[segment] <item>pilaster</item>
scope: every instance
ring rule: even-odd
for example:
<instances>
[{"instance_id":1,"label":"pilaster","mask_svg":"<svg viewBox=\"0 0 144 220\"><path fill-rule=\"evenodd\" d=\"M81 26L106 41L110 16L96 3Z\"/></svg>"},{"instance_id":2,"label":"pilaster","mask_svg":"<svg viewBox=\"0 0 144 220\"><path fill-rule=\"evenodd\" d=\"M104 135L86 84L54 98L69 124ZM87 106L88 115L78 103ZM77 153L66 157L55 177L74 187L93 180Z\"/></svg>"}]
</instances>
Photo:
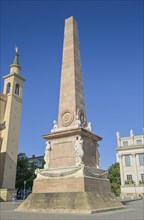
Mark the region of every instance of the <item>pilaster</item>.
<instances>
[{"instance_id":1,"label":"pilaster","mask_svg":"<svg viewBox=\"0 0 144 220\"><path fill-rule=\"evenodd\" d=\"M134 178L133 179L137 187L139 184L139 182L137 170L136 158L136 154L134 152L132 155L132 161L134 172Z\"/></svg>"},{"instance_id":2,"label":"pilaster","mask_svg":"<svg viewBox=\"0 0 144 220\"><path fill-rule=\"evenodd\" d=\"M124 177L123 164L122 155L118 155L120 167L121 183L121 186L124 186L125 184Z\"/></svg>"}]
</instances>

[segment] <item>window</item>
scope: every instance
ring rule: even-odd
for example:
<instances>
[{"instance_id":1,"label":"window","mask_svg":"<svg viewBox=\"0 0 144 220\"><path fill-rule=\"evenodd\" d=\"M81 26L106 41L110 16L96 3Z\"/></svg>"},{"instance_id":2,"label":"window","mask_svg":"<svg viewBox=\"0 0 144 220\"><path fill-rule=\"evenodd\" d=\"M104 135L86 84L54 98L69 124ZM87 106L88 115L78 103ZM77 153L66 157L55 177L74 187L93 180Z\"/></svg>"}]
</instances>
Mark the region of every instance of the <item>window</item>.
<instances>
[{"instance_id":1,"label":"window","mask_svg":"<svg viewBox=\"0 0 144 220\"><path fill-rule=\"evenodd\" d=\"M138 155L139 157L139 164L140 166L144 166L144 154L140 154Z\"/></svg>"},{"instance_id":2,"label":"window","mask_svg":"<svg viewBox=\"0 0 144 220\"><path fill-rule=\"evenodd\" d=\"M130 159L130 155L125 155L125 166L127 167L131 166Z\"/></svg>"},{"instance_id":3,"label":"window","mask_svg":"<svg viewBox=\"0 0 144 220\"><path fill-rule=\"evenodd\" d=\"M11 85L12 84L8 83L7 86L6 94L10 93L10 89Z\"/></svg>"},{"instance_id":4,"label":"window","mask_svg":"<svg viewBox=\"0 0 144 220\"><path fill-rule=\"evenodd\" d=\"M139 145L143 144L142 143L142 140L140 139L138 140L136 140L136 144Z\"/></svg>"},{"instance_id":5,"label":"window","mask_svg":"<svg viewBox=\"0 0 144 220\"><path fill-rule=\"evenodd\" d=\"M132 179L132 175L127 175L127 181L134 181Z\"/></svg>"},{"instance_id":6,"label":"window","mask_svg":"<svg viewBox=\"0 0 144 220\"><path fill-rule=\"evenodd\" d=\"M144 174L141 174L141 181L144 182Z\"/></svg>"},{"instance_id":7,"label":"window","mask_svg":"<svg viewBox=\"0 0 144 220\"><path fill-rule=\"evenodd\" d=\"M19 95L19 88L20 88L19 84L16 84L15 90L15 94L18 95Z\"/></svg>"},{"instance_id":8,"label":"window","mask_svg":"<svg viewBox=\"0 0 144 220\"><path fill-rule=\"evenodd\" d=\"M123 146L128 146L128 141L123 141Z\"/></svg>"}]
</instances>

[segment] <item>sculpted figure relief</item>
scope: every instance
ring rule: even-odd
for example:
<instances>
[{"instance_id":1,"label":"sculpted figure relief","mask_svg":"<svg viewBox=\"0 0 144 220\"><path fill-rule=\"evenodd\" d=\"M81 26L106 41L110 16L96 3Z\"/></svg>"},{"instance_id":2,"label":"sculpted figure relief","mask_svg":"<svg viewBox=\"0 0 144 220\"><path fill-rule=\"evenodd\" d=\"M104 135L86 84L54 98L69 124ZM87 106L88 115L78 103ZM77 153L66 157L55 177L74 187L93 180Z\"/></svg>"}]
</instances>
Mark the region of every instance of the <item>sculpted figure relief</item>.
<instances>
[{"instance_id":1,"label":"sculpted figure relief","mask_svg":"<svg viewBox=\"0 0 144 220\"><path fill-rule=\"evenodd\" d=\"M88 122L88 124L86 128L87 130L91 132L92 131L91 122Z\"/></svg>"},{"instance_id":2,"label":"sculpted figure relief","mask_svg":"<svg viewBox=\"0 0 144 220\"><path fill-rule=\"evenodd\" d=\"M79 117L80 116L76 115L76 122L75 122L78 126L78 128L81 124L81 120L80 122Z\"/></svg>"},{"instance_id":3,"label":"sculpted figure relief","mask_svg":"<svg viewBox=\"0 0 144 220\"><path fill-rule=\"evenodd\" d=\"M44 158L45 163L44 168L48 168L49 164L49 153L51 150L51 146L50 141L46 141L46 146Z\"/></svg>"},{"instance_id":4,"label":"sculpted figure relief","mask_svg":"<svg viewBox=\"0 0 144 220\"><path fill-rule=\"evenodd\" d=\"M130 137L134 137L134 133L132 129L130 131Z\"/></svg>"},{"instance_id":5,"label":"sculpted figure relief","mask_svg":"<svg viewBox=\"0 0 144 220\"><path fill-rule=\"evenodd\" d=\"M82 159L84 154L83 147L83 141L81 137L82 136L78 136L75 143L75 147L76 161L76 166L84 165L83 164L83 163Z\"/></svg>"},{"instance_id":6,"label":"sculpted figure relief","mask_svg":"<svg viewBox=\"0 0 144 220\"><path fill-rule=\"evenodd\" d=\"M117 139L120 139L120 133L118 132L116 132Z\"/></svg>"},{"instance_id":7,"label":"sculpted figure relief","mask_svg":"<svg viewBox=\"0 0 144 220\"><path fill-rule=\"evenodd\" d=\"M57 129L58 127L56 120L54 120L53 123L53 129Z\"/></svg>"}]
</instances>

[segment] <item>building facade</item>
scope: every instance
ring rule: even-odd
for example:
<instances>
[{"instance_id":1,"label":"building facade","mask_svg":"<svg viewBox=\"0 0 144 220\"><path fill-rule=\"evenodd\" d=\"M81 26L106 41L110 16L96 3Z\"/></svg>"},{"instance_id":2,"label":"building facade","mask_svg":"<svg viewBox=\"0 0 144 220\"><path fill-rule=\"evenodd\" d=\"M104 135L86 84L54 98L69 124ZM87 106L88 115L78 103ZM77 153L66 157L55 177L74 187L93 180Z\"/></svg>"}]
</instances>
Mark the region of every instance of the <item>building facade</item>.
<instances>
[{"instance_id":1,"label":"building facade","mask_svg":"<svg viewBox=\"0 0 144 220\"><path fill-rule=\"evenodd\" d=\"M139 135L135 136L133 131L131 129L130 131L130 136L128 137L120 137L120 135L118 131L117 134L117 163L118 161L120 165L121 185L121 197L125 198L126 197L132 197L134 198L144 194L144 135Z\"/></svg>"},{"instance_id":2,"label":"building facade","mask_svg":"<svg viewBox=\"0 0 144 220\"><path fill-rule=\"evenodd\" d=\"M35 164L37 168L43 168L44 162L44 155L42 156L38 156L32 155L32 157L28 158L29 163L34 163Z\"/></svg>"},{"instance_id":3,"label":"building facade","mask_svg":"<svg viewBox=\"0 0 144 220\"><path fill-rule=\"evenodd\" d=\"M16 170L17 162L18 143L20 126L20 118L21 114L22 102L23 84L25 80L20 74L21 67L20 67L18 59L19 54L18 53L18 48L16 48L14 59L14 61L12 65L10 65L10 73L8 74L3 77L4 81L4 84L3 91L0 95L0 198L5 201L10 200L13 193L14 193L15 189Z\"/></svg>"}]
</instances>

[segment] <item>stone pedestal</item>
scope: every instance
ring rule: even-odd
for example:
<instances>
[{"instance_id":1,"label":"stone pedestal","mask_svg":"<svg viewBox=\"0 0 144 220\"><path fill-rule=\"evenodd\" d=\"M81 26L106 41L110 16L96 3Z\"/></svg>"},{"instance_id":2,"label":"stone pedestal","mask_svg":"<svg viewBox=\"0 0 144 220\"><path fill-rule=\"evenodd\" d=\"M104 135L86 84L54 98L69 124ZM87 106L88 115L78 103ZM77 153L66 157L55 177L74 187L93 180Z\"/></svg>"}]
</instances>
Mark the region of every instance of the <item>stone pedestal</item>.
<instances>
[{"instance_id":1,"label":"stone pedestal","mask_svg":"<svg viewBox=\"0 0 144 220\"><path fill-rule=\"evenodd\" d=\"M35 180L33 184L33 193L38 193L57 192L85 192L89 191L104 192L109 192L111 191L109 182L107 179L103 179L97 178L98 179L85 177L81 178L80 177L78 178L74 178L60 179L46 180L48 179L39 180Z\"/></svg>"},{"instance_id":2,"label":"stone pedestal","mask_svg":"<svg viewBox=\"0 0 144 220\"><path fill-rule=\"evenodd\" d=\"M45 193L49 192L53 193L58 192L86 192L90 191L101 192L111 192L110 182L109 181L106 176L107 176L106 172L102 170L98 169L97 169L83 165L80 165L82 166L65 168L61 169L37 170L37 177L34 182L33 185L33 193Z\"/></svg>"},{"instance_id":3,"label":"stone pedestal","mask_svg":"<svg viewBox=\"0 0 144 220\"><path fill-rule=\"evenodd\" d=\"M29 211L27 210L36 211L36 210L49 212L92 213L123 208L123 206L116 198L111 192L110 182L107 178L107 172L103 170L96 168L96 141L100 139L99 137L90 132L83 128L73 128L69 129L61 129L51 133L43 136L48 140L48 145L46 154L45 159L49 156L48 162L44 169L37 169L36 172L37 178L34 180L32 194L19 206L18 211ZM78 149L81 153L82 154L76 153Z\"/></svg>"}]
</instances>

